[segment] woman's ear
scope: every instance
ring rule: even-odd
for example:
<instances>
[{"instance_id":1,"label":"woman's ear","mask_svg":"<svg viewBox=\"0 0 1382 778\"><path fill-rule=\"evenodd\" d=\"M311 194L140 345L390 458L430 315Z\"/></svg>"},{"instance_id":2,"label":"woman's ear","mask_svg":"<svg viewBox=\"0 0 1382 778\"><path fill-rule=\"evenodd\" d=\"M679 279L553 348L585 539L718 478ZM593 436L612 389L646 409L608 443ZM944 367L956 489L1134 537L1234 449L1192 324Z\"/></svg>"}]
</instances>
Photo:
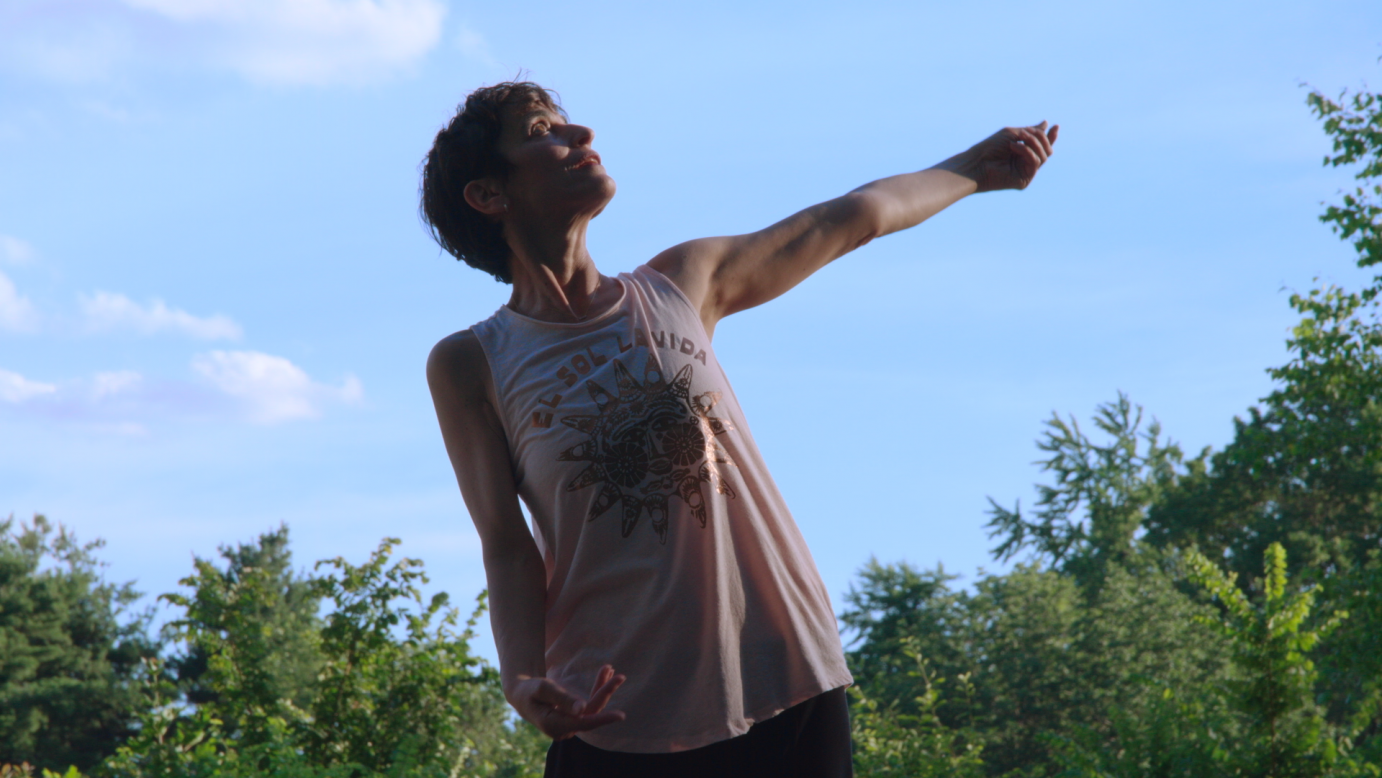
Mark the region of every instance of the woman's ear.
<instances>
[{"instance_id":1,"label":"woman's ear","mask_svg":"<svg viewBox=\"0 0 1382 778\"><path fill-rule=\"evenodd\" d=\"M496 217L508 210L507 199L490 178L472 180L467 183L462 192L466 203L483 215Z\"/></svg>"}]
</instances>

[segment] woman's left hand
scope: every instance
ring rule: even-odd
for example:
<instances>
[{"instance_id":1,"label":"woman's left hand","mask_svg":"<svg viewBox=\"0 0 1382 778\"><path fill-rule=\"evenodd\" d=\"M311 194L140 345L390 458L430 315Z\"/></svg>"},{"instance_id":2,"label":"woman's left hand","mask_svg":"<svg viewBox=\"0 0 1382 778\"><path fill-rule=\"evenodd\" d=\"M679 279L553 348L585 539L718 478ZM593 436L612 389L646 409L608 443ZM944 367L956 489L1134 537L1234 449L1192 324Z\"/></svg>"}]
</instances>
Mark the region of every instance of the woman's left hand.
<instances>
[{"instance_id":1,"label":"woman's left hand","mask_svg":"<svg viewBox=\"0 0 1382 778\"><path fill-rule=\"evenodd\" d=\"M577 734L624 720L625 714L621 711L604 709L613 694L625 680L625 676L616 673L611 665L605 665L599 670L588 698L583 699L567 690L559 684L544 677L519 676L514 688L506 691L506 696L520 715L553 740L562 740Z\"/></svg>"}]
</instances>

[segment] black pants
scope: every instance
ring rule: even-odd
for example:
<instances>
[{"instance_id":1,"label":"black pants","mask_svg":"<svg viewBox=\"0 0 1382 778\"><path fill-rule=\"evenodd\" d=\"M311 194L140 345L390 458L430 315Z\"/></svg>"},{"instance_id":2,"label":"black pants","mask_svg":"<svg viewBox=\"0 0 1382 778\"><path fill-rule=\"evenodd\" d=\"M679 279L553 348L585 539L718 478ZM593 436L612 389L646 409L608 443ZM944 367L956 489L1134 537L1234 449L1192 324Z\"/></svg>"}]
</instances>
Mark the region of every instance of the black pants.
<instances>
[{"instance_id":1,"label":"black pants","mask_svg":"<svg viewBox=\"0 0 1382 778\"><path fill-rule=\"evenodd\" d=\"M850 729L845 691L842 687L820 695L788 709L773 718L754 724L746 734L689 751L651 754L615 752L597 748L575 737L553 743L547 755L545 778L853 778Z\"/></svg>"}]
</instances>

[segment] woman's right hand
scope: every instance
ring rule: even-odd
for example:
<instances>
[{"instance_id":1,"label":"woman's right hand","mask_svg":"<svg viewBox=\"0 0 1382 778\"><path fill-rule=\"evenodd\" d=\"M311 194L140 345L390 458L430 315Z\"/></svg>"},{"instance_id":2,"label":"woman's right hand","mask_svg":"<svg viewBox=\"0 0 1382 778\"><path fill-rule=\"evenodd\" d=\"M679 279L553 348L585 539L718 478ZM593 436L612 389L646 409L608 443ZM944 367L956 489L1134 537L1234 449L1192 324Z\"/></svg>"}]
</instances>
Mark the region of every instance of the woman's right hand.
<instances>
[{"instance_id":1,"label":"woman's right hand","mask_svg":"<svg viewBox=\"0 0 1382 778\"><path fill-rule=\"evenodd\" d=\"M521 716L554 740L561 740L582 732L624 720L625 714L621 711L604 709L613 694L625 680L625 676L616 674L612 666L606 664L600 670L587 700L570 692L555 682L543 677L520 676L508 697Z\"/></svg>"},{"instance_id":2,"label":"woman's right hand","mask_svg":"<svg viewBox=\"0 0 1382 778\"><path fill-rule=\"evenodd\" d=\"M937 166L957 173L975 181L978 192L1011 189L1021 190L1026 188L1051 155L1059 133L1059 126L1050 126L1044 121L1039 124L1027 127L1011 127L1003 129L959 155Z\"/></svg>"}]
</instances>

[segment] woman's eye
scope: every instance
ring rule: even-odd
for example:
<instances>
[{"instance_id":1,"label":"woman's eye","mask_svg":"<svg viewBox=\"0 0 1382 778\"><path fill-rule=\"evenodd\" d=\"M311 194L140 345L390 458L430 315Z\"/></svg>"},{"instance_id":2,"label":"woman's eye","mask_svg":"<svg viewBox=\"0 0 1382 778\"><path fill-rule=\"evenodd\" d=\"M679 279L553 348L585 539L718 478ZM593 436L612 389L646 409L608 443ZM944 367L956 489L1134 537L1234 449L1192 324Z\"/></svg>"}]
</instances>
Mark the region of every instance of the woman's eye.
<instances>
[{"instance_id":1,"label":"woman's eye","mask_svg":"<svg viewBox=\"0 0 1382 778\"><path fill-rule=\"evenodd\" d=\"M548 131L548 126L544 123L538 122L540 123L535 123L530 131L530 136L536 136L544 134Z\"/></svg>"}]
</instances>

